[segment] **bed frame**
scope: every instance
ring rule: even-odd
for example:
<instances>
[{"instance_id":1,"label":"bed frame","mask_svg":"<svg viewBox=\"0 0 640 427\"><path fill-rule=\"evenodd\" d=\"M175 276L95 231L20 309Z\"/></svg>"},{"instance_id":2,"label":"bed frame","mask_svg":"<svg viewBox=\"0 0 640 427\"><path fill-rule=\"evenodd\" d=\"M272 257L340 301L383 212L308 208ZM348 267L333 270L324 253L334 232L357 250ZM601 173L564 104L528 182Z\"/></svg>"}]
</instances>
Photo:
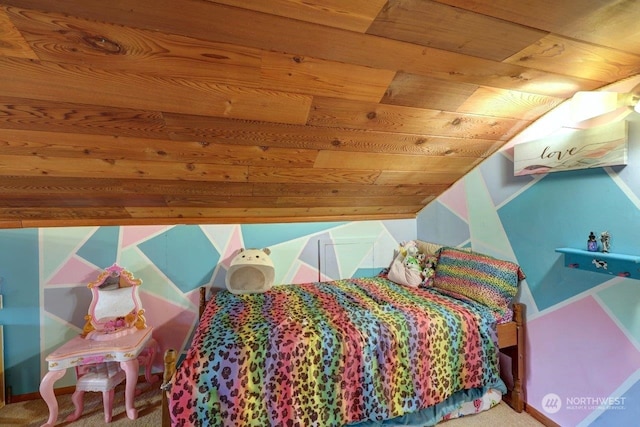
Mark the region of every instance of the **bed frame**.
<instances>
[{"instance_id":1,"label":"bed frame","mask_svg":"<svg viewBox=\"0 0 640 427\"><path fill-rule=\"evenodd\" d=\"M524 392L523 388L525 376L524 354L525 352L525 305L521 303L514 303L513 308L514 314L513 321L497 325L498 342L501 353L511 358L511 370L513 385L508 390L507 394L503 396L503 400L517 412L522 412L524 409Z\"/></svg>"},{"instance_id":2,"label":"bed frame","mask_svg":"<svg viewBox=\"0 0 640 427\"><path fill-rule=\"evenodd\" d=\"M514 313L512 322L500 324L497 328L498 342L501 353L511 358L512 387L508 387L508 392L503 396L503 400L517 412L523 412L525 403L523 388L525 371L524 366L525 338L525 306L521 303L514 303L513 309ZM171 380L176 370L177 354L175 350L167 349L164 356L164 369L162 389L163 389L162 402L162 427L170 427L170 420L168 402L168 388ZM206 303L206 287L200 287L199 318L203 314ZM507 378L504 383L510 384Z\"/></svg>"}]
</instances>

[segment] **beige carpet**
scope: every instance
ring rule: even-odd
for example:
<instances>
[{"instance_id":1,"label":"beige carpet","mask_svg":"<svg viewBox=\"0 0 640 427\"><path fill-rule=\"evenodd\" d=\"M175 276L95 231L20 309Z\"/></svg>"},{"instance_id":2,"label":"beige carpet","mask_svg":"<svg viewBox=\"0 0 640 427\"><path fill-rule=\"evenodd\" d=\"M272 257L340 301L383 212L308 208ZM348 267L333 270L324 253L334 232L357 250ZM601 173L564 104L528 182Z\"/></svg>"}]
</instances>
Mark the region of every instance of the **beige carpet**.
<instances>
[{"instance_id":1,"label":"beige carpet","mask_svg":"<svg viewBox=\"0 0 640 427\"><path fill-rule=\"evenodd\" d=\"M158 383L151 385L144 383L137 385L141 392L136 398L136 407L138 411L138 418L132 421L126 417L124 399L124 389L122 385L116 389L112 414L112 420L110 424L105 424L102 400L102 393L86 392L84 398L84 410L82 416L74 422L66 422L65 420L68 415L74 412L74 407L71 401L71 394L67 394L58 396L59 412L57 426L103 426L160 427L161 423L161 394ZM48 420L49 414L47 406L41 398L7 405L0 410L0 426L20 426L39 427Z\"/></svg>"},{"instance_id":2,"label":"beige carpet","mask_svg":"<svg viewBox=\"0 0 640 427\"><path fill-rule=\"evenodd\" d=\"M542 424L525 412L517 413L506 404L502 402L490 410L474 415L451 420L440 424L443 427L468 427L473 426L510 427L540 427L544 425Z\"/></svg>"},{"instance_id":3,"label":"beige carpet","mask_svg":"<svg viewBox=\"0 0 640 427\"><path fill-rule=\"evenodd\" d=\"M128 419L124 411L123 390L117 389L114 405L112 421L110 425L114 426L145 427L159 427L161 423L161 395L158 387L141 384L142 392L136 399L136 407L139 412L138 418L133 421ZM527 413L517 414L508 405L501 403L489 411L479 414L445 422L440 426L449 427L487 426L498 427L538 427L543 426ZM48 420L48 408L42 399L28 401L11 404L0 409L0 426L21 426L38 427ZM85 407L82 417L73 423L64 422L65 417L73 412L73 405L69 395L58 396L60 411L57 426L105 426L101 393L85 393Z\"/></svg>"}]
</instances>

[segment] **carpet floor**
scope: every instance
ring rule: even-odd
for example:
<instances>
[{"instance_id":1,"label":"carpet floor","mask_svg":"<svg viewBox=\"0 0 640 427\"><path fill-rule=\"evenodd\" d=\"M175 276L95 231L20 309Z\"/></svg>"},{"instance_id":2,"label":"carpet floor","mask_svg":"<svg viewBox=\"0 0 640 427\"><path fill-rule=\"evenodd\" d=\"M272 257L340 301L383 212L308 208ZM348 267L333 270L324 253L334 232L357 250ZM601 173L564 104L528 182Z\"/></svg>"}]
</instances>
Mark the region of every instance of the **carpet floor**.
<instances>
[{"instance_id":1,"label":"carpet floor","mask_svg":"<svg viewBox=\"0 0 640 427\"><path fill-rule=\"evenodd\" d=\"M141 393L135 398L135 404L139 417L135 420L129 420L125 412L124 393L123 386L117 386L113 404L112 419L111 424L105 424L102 397L102 392L86 392L84 396L84 409L80 418L74 422L65 421L66 417L74 412L74 406L71 400L71 394L58 395L59 415L56 427L71 426L98 426L161 427L161 392L157 383L152 385L142 383L137 385ZM46 403L41 399L37 399L9 404L0 410L0 426L18 426L39 427L48 420L49 414Z\"/></svg>"},{"instance_id":2,"label":"carpet floor","mask_svg":"<svg viewBox=\"0 0 640 427\"><path fill-rule=\"evenodd\" d=\"M109 426L148 427L159 427L161 423L161 393L158 386L143 383L138 386L142 391L136 398L136 407L138 411L138 419L130 420L126 417L124 401L124 391L119 387L116 391L114 402L112 420ZM526 413L517 413L504 403L500 403L495 408L480 414L448 421L440 424L444 427L465 427L478 426L507 427L539 427L543 425ZM48 420L48 408L42 399L36 399L7 405L0 410L0 426L18 426L39 427ZM102 394L87 392L84 399L84 410L81 418L71 423L63 420L75 410L69 394L58 396L59 410L59 416L57 426L105 426L102 402Z\"/></svg>"}]
</instances>

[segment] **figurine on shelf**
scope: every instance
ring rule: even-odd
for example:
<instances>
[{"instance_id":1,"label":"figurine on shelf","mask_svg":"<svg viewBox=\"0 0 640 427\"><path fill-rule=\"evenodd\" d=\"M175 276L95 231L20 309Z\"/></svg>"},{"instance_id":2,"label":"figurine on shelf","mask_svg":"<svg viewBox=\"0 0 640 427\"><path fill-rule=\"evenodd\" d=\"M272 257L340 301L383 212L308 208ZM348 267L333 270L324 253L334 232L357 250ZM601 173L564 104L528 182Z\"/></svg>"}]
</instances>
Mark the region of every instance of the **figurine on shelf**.
<instances>
[{"instance_id":1,"label":"figurine on shelf","mask_svg":"<svg viewBox=\"0 0 640 427\"><path fill-rule=\"evenodd\" d=\"M593 252L597 252L598 250L598 244L596 240L596 237L593 231L589 235L587 243L587 250Z\"/></svg>"},{"instance_id":2,"label":"figurine on shelf","mask_svg":"<svg viewBox=\"0 0 640 427\"><path fill-rule=\"evenodd\" d=\"M602 243L602 252L606 252L608 253L610 249L610 236L609 232L606 231L601 233L600 239Z\"/></svg>"}]
</instances>

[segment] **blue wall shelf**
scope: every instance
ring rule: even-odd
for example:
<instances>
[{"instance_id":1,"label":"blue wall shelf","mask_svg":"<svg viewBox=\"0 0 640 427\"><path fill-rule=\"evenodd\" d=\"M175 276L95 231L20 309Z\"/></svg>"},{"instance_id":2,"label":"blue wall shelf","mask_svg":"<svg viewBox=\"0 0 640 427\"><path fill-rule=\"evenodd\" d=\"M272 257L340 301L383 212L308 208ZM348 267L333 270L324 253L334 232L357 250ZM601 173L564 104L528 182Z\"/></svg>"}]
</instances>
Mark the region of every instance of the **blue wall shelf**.
<instances>
[{"instance_id":1,"label":"blue wall shelf","mask_svg":"<svg viewBox=\"0 0 640 427\"><path fill-rule=\"evenodd\" d=\"M565 266L571 268L575 268L617 276L640 279L640 256L621 254L616 253L594 252L572 248L555 248L556 252L564 254Z\"/></svg>"}]
</instances>

